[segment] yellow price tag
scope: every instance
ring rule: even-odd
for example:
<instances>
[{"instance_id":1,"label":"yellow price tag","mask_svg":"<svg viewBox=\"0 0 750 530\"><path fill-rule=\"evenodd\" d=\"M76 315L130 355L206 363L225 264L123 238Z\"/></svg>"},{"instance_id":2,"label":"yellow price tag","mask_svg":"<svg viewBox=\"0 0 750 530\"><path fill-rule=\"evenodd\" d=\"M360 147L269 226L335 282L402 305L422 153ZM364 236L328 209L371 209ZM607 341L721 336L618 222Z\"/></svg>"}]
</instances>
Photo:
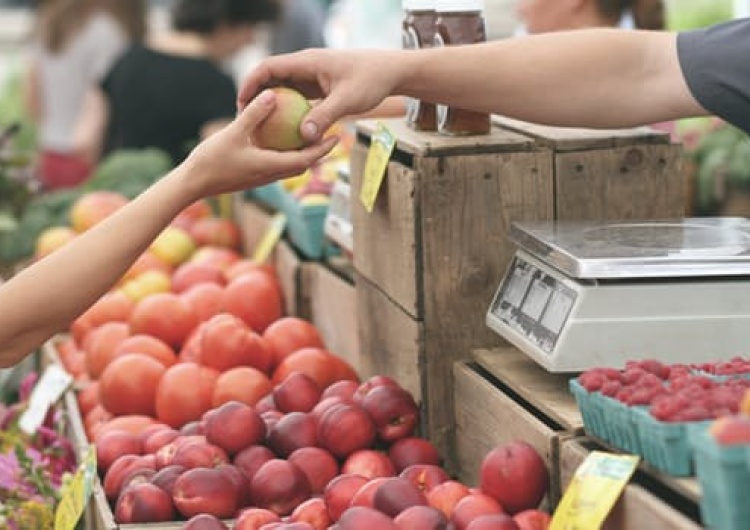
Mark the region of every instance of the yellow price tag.
<instances>
[{"instance_id":1,"label":"yellow price tag","mask_svg":"<svg viewBox=\"0 0 750 530\"><path fill-rule=\"evenodd\" d=\"M549 530L598 530L608 516L638 465L639 457L634 455L620 455L594 451L587 456L576 472L553 516Z\"/></svg>"},{"instance_id":2,"label":"yellow price tag","mask_svg":"<svg viewBox=\"0 0 750 530\"><path fill-rule=\"evenodd\" d=\"M270 225L258 244L255 249L252 258L255 263L263 263L268 259L283 233L286 226L287 218L282 212L278 212L273 217Z\"/></svg>"},{"instance_id":3,"label":"yellow price tag","mask_svg":"<svg viewBox=\"0 0 750 530\"><path fill-rule=\"evenodd\" d=\"M396 140L394 136L382 122L378 122L376 131L372 137L365 165L360 198L368 213L372 212L383 180L385 175L391 154L395 146Z\"/></svg>"},{"instance_id":4,"label":"yellow price tag","mask_svg":"<svg viewBox=\"0 0 750 530\"><path fill-rule=\"evenodd\" d=\"M97 465L95 447L91 445L73 478L62 487L61 494L61 499L56 509L55 517L54 530L74 530L90 497L93 485L93 481L96 474Z\"/></svg>"}]
</instances>

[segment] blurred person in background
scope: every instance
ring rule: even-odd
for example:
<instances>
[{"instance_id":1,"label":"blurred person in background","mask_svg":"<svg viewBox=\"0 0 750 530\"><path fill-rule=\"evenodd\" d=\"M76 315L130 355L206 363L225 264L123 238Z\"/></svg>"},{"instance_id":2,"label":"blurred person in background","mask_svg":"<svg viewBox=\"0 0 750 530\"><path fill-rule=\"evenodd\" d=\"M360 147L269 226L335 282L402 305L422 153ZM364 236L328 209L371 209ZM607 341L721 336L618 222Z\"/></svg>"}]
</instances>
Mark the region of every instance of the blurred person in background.
<instances>
[{"instance_id":1,"label":"blurred person in background","mask_svg":"<svg viewBox=\"0 0 750 530\"><path fill-rule=\"evenodd\" d=\"M24 99L29 112L38 125L40 154L38 172L43 188L50 189L73 186L85 180L90 174L95 161L90 150L75 137L74 132L88 90L99 82L130 42L140 41L144 36L146 25L144 0L46 0L40 2L36 13L24 87Z\"/></svg>"},{"instance_id":2,"label":"blurred person in background","mask_svg":"<svg viewBox=\"0 0 750 530\"><path fill-rule=\"evenodd\" d=\"M269 53L274 55L293 52L309 48L321 48L326 46L324 34L324 28L326 20L326 9L319 0L279 0L281 8L281 14L278 21L272 29Z\"/></svg>"},{"instance_id":3,"label":"blurred person in background","mask_svg":"<svg viewBox=\"0 0 750 530\"><path fill-rule=\"evenodd\" d=\"M578 29L590 27L621 27L625 29L637 29L660 30L665 28L664 4L662 0L518 0L515 13L524 26L518 33L534 34L555 31Z\"/></svg>"},{"instance_id":4,"label":"blurred person in background","mask_svg":"<svg viewBox=\"0 0 750 530\"><path fill-rule=\"evenodd\" d=\"M276 0L176 0L171 7L171 28L153 35L143 44L138 43L130 47L104 78L99 89L92 92L87 100L86 110L80 124L80 135L87 137L92 145L98 141L103 156L117 149L158 148L169 154L175 164L179 163L196 143L228 123L235 115L236 83L223 66L240 50L252 42L257 25L276 21L279 10Z\"/></svg>"}]
</instances>

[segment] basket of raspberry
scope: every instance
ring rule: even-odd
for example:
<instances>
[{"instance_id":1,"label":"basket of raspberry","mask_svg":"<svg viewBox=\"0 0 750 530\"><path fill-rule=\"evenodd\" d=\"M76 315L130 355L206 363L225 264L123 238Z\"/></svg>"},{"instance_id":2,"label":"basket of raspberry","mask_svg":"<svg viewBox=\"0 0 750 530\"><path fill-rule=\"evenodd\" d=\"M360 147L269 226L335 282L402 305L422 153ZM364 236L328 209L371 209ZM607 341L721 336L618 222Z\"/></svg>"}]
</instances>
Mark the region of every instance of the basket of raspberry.
<instances>
[{"instance_id":1,"label":"basket of raspberry","mask_svg":"<svg viewBox=\"0 0 750 530\"><path fill-rule=\"evenodd\" d=\"M750 382L742 377L719 380L696 374L690 366L678 364L667 365L651 360L628 362L623 371L606 368L596 368L585 372L571 382L571 389L581 410L585 428L591 435L621 450L640 455L644 460L658 470L676 476L689 476L693 474L693 450L689 439L694 431L700 429L713 419L736 413Z\"/></svg>"},{"instance_id":2,"label":"basket of raspberry","mask_svg":"<svg viewBox=\"0 0 750 530\"><path fill-rule=\"evenodd\" d=\"M691 369L695 375L702 375L718 381L724 381L737 378L750 379L750 359L737 356L727 361L718 361L716 362L691 365Z\"/></svg>"}]
</instances>

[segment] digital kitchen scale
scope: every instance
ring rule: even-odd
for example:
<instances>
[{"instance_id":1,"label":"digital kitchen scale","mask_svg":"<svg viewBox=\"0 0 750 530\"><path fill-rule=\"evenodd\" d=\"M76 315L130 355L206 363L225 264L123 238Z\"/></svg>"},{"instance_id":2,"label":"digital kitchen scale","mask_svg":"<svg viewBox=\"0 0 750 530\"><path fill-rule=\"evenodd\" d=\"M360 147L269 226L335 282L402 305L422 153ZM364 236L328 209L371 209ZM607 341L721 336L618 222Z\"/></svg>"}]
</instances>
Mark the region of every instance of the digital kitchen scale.
<instances>
[{"instance_id":1,"label":"digital kitchen scale","mask_svg":"<svg viewBox=\"0 0 750 530\"><path fill-rule=\"evenodd\" d=\"M487 325L551 372L576 372L599 366L622 368L627 360L652 358L669 363L698 363L750 355L750 219L725 218L692 218L636 222L554 222L514 223L509 236L519 247L486 315Z\"/></svg>"}]
</instances>

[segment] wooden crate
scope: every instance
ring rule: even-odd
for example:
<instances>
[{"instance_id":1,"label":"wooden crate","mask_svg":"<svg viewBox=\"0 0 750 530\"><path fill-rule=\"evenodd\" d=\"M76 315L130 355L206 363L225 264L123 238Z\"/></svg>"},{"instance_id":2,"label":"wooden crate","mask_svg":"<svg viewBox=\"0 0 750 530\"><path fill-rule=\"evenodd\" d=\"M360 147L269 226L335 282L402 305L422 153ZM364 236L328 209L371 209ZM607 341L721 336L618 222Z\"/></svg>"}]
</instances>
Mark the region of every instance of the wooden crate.
<instances>
[{"instance_id":1,"label":"wooden crate","mask_svg":"<svg viewBox=\"0 0 750 530\"><path fill-rule=\"evenodd\" d=\"M687 511L692 512L691 516L686 515L672 506L680 501L675 501L675 491L661 487L661 493L670 496L667 502L656 493L648 489L639 483L640 479L637 474L626 487L602 528L606 530L641 530L647 528L651 530L692 530L702 528L695 518L699 509L692 499L681 499L683 505L687 505ZM592 449L598 448L585 438L574 438L563 441L560 450L558 473L558 481L564 491L570 482L576 470Z\"/></svg>"},{"instance_id":2,"label":"wooden crate","mask_svg":"<svg viewBox=\"0 0 750 530\"><path fill-rule=\"evenodd\" d=\"M399 119L384 121L398 140L373 211L369 214L359 200L369 143L378 123L371 121L358 122L358 140L353 149L351 163L352 197L358 320L363 366L403 379L422 396L426 433L444 454L449 452L453 426L451 376L454 362L467 358L472 350L505 344L503 340L485 325L486 311L516 249L507 237L513 221L598 218L647 218L682 215L682 178L679 172L679 147L669 144L668 135L645 130L597 132L579 131L561 135L521 132L496 124L489 136L454 138L412 131Z\"/></svg>"},{"instance_id":3,"label":"wooden crate","mask_svg":"<svg viewBox=\"0 0 750 530\"><path fill-rule=\"evenodd\" d=\"M522 440L532 445L543 458L550 475L549 492L544 503L547 508L555 504L558 496L555 480L558 438L566 433L536 411L527 407L485 376L475 363L459 362L454 365L454 381L457 469L458 477L463 483L473 486L478 485L480 465L485 456L495 447L513 441Z\"/></svg>"},{"instance_id":4,"label":"wooden crate","mask_svg":"<svg viewBox=\"0 0 750 530\"><path fill-rule=\"evenodd\" d=\"M318 263L306 268L304 281L305 287L304 292L308 295L310 312L309 319L318 329L328 350L345 359L359 372L361 363L359 356L359 343L357 333L356 302L356 290L353 279L327 263Z\"/></svg>"}]
</instances>

